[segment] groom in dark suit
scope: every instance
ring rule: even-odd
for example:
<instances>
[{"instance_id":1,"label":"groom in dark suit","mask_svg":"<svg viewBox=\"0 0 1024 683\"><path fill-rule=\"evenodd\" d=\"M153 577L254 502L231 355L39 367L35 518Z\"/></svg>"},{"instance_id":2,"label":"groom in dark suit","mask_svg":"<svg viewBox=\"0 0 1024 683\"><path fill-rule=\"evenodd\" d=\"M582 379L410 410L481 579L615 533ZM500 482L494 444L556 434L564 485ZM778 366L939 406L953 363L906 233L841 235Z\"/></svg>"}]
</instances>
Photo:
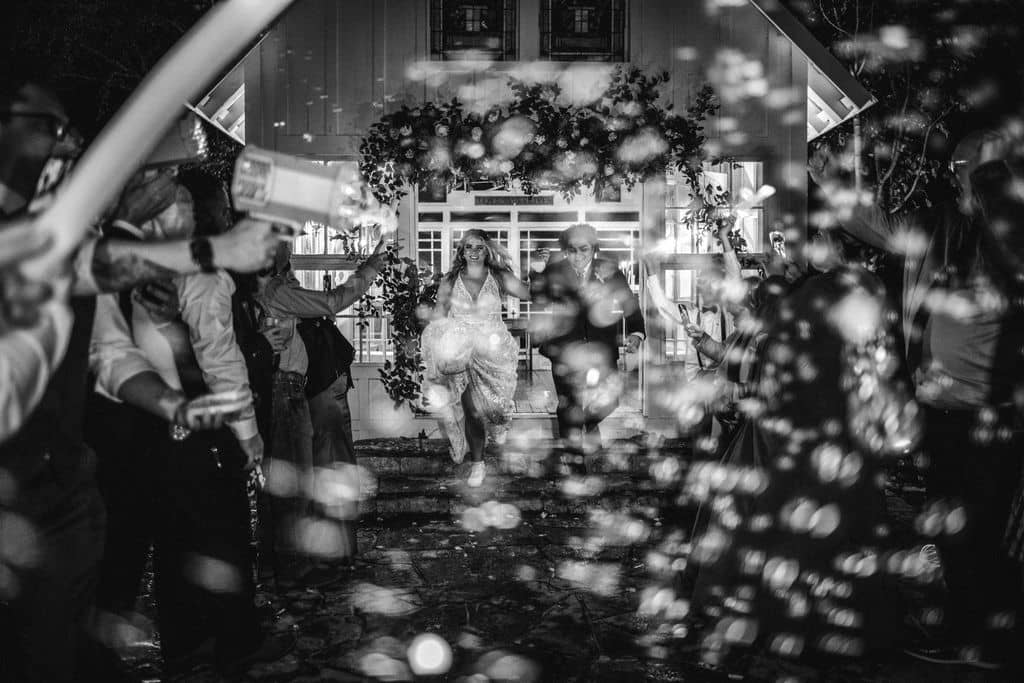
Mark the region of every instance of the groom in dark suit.
<instances>
[{"instance_id":1,"label":"groom in dark suit","mask_svg":"<svg viewBox=\"0 0 1024 683\"><path fill-rule=\"evenodd\" d=\"M558 397L557 419L560 436L572 451L592 451L600 446L599 422L616 408L624 383L618 371L619 347L624 341L626 353L635 353L645 338L645 325L638 300L614 262L597 257L599 249L597 231L589 224L575 224L561 233L558 240L564 259L546 265L542 272L532 274L531 287L534 302L548 305L551 315L536 317L533 326L534 336L540 343L540 353L551 360L554 383ZM622 332L622 319L625 318L625 341Z\"/></svg>"}]
</instances>

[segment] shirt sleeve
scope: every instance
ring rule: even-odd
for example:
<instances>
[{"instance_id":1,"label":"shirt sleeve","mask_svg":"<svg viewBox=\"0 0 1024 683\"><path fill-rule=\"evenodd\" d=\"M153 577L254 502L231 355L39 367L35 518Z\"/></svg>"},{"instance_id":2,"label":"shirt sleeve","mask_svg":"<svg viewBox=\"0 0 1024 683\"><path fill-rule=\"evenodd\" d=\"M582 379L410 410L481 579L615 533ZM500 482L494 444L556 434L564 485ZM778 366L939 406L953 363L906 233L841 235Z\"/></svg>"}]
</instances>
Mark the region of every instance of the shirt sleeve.
<instances>
[{"instance_id":1,"label":"shirt sleeve","mask_svg":"<svg viewBox=\"0 0 1024 683\"><path fill-rule=\"evenodd\" d=\"M31 328L11 330L0 336L0 441L16 433L39 403L54 371L62 360L67 350L73 319L70 309L64 301L52 301L41 308L39 321Z\"/></svg>"},{"instance_id":2,"label":"shirt sleeve","mask_svg":"<svg viewBox=\"0 0 1024 683\"><path fill-rule=\"evenodd\" d=\"M328 316L337 314L349 307L362 297L374 282L382 267L379 255L368 258L344 283L326 292L304 289L295 278L288 278L273 290L271 297L273 307L298 318Z\"/></svg>"},{"instance_id":3,"label":"shirt sleeve","mask_svg":"<svg viewBox=\"0 0 1024 683\"><path fill-rule=\"evenodd\" d=\"M154 368L141 349L137 347L130 332L129 325L122 313L118 304L118 295L113 294L97 295L93 327L89 351L90 368L96 377L96 389L105 396L119 402L118 395L121 387L126 381L143 372L155 372Z\"/></svg>"},{"instance_id":4,"label":"shirt sleeve","mask_svg":"<svg viewBox=\"0 0 1024 683\"><path fill-rule=\"evenodd\" d=\"M200 273L178 278L179 299L182 309L182 318L188 327L193 350L207 386L211 392L240 391L251 399L246 363L234 334L231 299L235 284L223 270L215 273ZM244 441L258 434L254 408L250 402L248 409L227 424L239 441Z\"/></svg>"}]
</instances>

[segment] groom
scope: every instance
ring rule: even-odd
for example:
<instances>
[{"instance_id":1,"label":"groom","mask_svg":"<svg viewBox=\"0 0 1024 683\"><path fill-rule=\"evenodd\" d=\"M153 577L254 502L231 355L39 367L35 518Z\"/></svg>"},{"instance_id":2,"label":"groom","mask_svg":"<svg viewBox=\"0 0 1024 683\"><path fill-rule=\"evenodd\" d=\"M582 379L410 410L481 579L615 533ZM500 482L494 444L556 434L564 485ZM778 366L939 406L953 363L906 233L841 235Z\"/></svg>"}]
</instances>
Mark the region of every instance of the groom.
<instances>
[{"instance_id":1,"label":"groom","mask_svg":"<svg viewBox=\"0 0 1024 683\"><path fill-rule=\"evenodd\" d=\"M549 304L550 320L538 319L540 329L534 329L534 335L540 342L540 353L551 360L554 383L558 397L557 419L559 434L569 449L578 452L591 452L601 446L598 424L616 408L624 383L618 371L619 347L622 342L622 320L625 319L625 353L636 353L645 338L645 325L638 300L614 262L596 257L599 250L597 231L590 224L574 224L560 234L559 243L564 259L548 264L546 250L541 252L543 270L530 278L533 302Z\"/></svg>"}]
</instances>

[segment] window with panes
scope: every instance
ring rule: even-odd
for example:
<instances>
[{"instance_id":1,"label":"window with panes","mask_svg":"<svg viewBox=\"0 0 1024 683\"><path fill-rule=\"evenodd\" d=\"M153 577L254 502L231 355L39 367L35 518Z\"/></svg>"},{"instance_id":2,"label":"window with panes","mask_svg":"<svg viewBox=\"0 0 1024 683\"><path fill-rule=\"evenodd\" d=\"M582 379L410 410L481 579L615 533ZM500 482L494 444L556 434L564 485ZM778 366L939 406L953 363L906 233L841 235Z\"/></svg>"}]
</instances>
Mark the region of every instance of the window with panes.
<instances>
[{"instance_id":1,"label":"window with panes","mask_svg":"<svg viewBox=\"0 0 1024 683\"><path fill-rule=\"evenodd\" d=\"M484 57L498 61L514 61L517 55L516 4L514 0L472 0L461 2L450 0L431 0L430 12L431 54L434 59L445 60Z\"/></svg>"},{"instance_id":2,"label":"window with panes","mask_svg":"<svg viewBox=\"0 0 1024 683\"><path fill-rule=\"evenodd\" d=\"M626 0L542 0L540 22L541 58L556 61L626 61Z\"/></svg>"},{"instance_id":3,"label":"window with panes","mask_svg":"<svg viewBox=\"0 0 1024 683\"><path fill-rule=\"evenodd\" d=\"M721 270L721 248L714 234L691 225L685 220L694 200L693 191L683 177L671 175L667 178L665 198L665 217L666 235L672 255L662 266L661 282L664 292L671 302L685 305L692 321L697 322L720 340L727 330L723 328L720 312L712 303L702 300L698 285L701 277ZM728 191L733 204L755 192L762 187L764 166L760 161L735 161L727 163L706 166L702 182ZM765 209L763 200L740 212L736 225L747 245L748 253L753 257L763 256L765 249ZM666 331L665 353L668 360L697 364L696 353L682 325ZM752 270L743 272L744 276L757 274Z\"/></svg>"},{"instance_id":4,"label":"window with panes","mask_svg":"<svg viewBox=\"0 0 1024 683\"><path fill-rule=\"evenodd\" d=\"M292 269L301 286L307 289L322 291L336 287L345 282L364 257L348 255L354 252L367 255L374 248L361 233L349 233L337 231L330 227L314 223L307 223L299 237L294 241L291 261ZM392 356L389 321L386 317L371 314L363 317L361 325L360 318L354 306L336 315L336 324L340 330L353 345L356 351L355 363L382 363ZM374 286L368 293L371 298L380 294L379 287ZM356 162L325 162L330 165Z\"/></svg>"}]
</instances>

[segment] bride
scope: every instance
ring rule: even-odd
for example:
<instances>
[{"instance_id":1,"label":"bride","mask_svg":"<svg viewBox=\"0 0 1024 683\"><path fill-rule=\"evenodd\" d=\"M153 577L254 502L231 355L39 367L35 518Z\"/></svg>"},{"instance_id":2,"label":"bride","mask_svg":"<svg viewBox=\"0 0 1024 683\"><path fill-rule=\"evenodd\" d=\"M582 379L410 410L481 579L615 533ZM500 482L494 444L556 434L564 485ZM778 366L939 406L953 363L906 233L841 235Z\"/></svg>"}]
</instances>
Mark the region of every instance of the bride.
<instances>
[{"instance_id":1,"label":"bride","mask_svg":"<svg viewBox=\"0 0 1024 683\"><path fill-rule=\"evenodd\" d=\"M422 354L425 367L423 392L425 407L438 415L442 431L449 441L451 456L457 464L469 453L472 465L467 484L475 488L482 484L485 474L483 452L488 435L497 443L503 443L509 426L515 388L519 346L501 320L501 301L507 295L529 300L529 286L515 276L508 253L483 230L473 229L467 231L457 247L453 267L443 278L438 293L436 311L448 315L433 320L424 330L421 341Z\"/></svg>"}]
</instances>

